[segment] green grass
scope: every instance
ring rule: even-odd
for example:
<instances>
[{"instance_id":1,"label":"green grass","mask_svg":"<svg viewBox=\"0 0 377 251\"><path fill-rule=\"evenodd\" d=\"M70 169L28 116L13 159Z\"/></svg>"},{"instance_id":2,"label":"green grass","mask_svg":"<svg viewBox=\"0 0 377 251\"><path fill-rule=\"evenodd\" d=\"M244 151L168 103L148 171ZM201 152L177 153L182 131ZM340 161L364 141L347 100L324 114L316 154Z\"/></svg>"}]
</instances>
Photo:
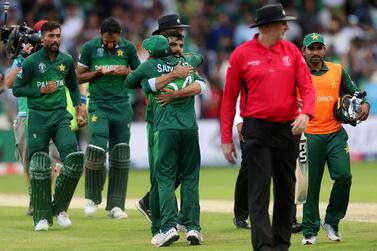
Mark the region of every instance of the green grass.
<instances>
[{"instance_id":1,"label":"green grass","mask_svg":"<svg viewBox=\"0 0 377 251\"><path fill-rule=\"evenodd\" d=\"M229 168L202 168L200 175L200 197L203 199L228 200L233 200L235 182L239 169L234 167ZM352 164L352 172L353 176L351 192L351 202L377 202L377 184L376 180L377 174L377 162L366 162L362 163ZM149 170L131 170L129 177L128 198L140 198L149 188ZM25 194L26 186L25 177L21 176L0 176L0 194ZM328 199L332 184L327 169L325 169L321 191L321 201L326 202ZM74 196L84 197L84 179L82 178Z\"/></svg>"},{"instance_id":2,"label":"green grass","mask_svg":"<svg viewBox=\"0 0 377 251\"><path fill-rule=\"evenodd\" d=\"M76 251L119 250L128 251L156 250L150 243L150 237L149 225L141 215L134 210L128 210L129 219L116 221L105 218L105 211L101 208L95 218L87 218L83 216L82 209L70 209L69 213L74 225L71 229L63 229L56 225L52 226L48 232L34 232L32 224L32 218L24 215L26 208L0 207L0 251L46 250L51 251L59 250ZM201 213L201 220L202 230L205 240L204 245L196 247L188 247L182 234L180 240L167 249L171 250L226 250L233 251L250 250L250 231L236 230L232 223L233 214L228 213ZM345 221L341 221L341 229L343 240L339 243L331 243L320 230L316 246L302 246L300 242L302 238L301 234L293 234L291 250L348 250L377 251L377 224ZM203 168L201 172L200 195L202 199L233 200L234 186L238 168ZM375 177L377 177L377 163L372 163L352 164L353 180L351 198L351 202L377 203L377 198ZM128 198L140 198L149 189L149 172L131 170L129 181ZM21 176L0 176L0 194L26 194L26 185L25 178ZM331 187L331 182L326 171L324 177L321 197L321 201L327 201ZM84 178L81 180L75 196L83 197Z\"/></svg>"}]
</instances>

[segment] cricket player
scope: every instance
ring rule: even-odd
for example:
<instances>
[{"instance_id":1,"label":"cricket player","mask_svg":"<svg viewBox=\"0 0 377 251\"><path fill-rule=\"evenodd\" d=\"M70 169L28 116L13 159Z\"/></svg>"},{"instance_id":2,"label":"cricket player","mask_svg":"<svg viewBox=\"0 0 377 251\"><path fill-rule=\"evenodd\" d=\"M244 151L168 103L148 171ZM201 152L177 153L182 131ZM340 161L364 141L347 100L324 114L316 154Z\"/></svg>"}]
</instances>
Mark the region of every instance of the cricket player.
<instances>
[{"instance_id":1,"label":"cricket player","mask_svg":"<svg viewBox=\"0 0 377 251\"><path fill-rule=\"evenodd\" d=\"M18 97L27 97L28 105L27 137L30 166L31 200L34 211L33 218L36 231L47 230L52 223L52 216L56 216L57 223L63 227L68 227L72 225L67 213L69 205L83 169L83 153L77 152L77 143L75 135L70 127L70 121L72 117L66 109L67 104L65 90L65 86L69 89L73 105L76 109L78 122L80 126L86 125L82 115L85 108L80 105L80 97L73 60L71 56L59 51L61 29L59 24L55 22L46 22L41 28L43 48L25 59L22 65L22 69L18 75L13 90L13 94ZM63 167L55 185L54 198L51 202L51 170L48 149L50 138L54 141L63 162Z\"/></svg>"},{"instance_id":2,"label":"cricket player","mask_svg":"<svg viewBox=\"0 0 377 251\"><path fill-rule=\"evenodd\" d=\"M152 238L152 244L159 246L168 246L179 238L175 228L178 222L175 192L177 174L181 182L182 204L183 211L182 220L188 231L186 238L193 245L202 243L199 220L199 203L198 184L199 178L200 156L196 118L193 97L184 97L162 106L155 100L153 106L154 152L153 158L154 162L151 177L151 201L154 196L159 196L159 202L161 222L160 232ZM143 80L149 80L142 82L143 89L148 93L157 94L167 86L163 84L156 84L155 78L172 71L177 64L193 66L195 72L195 68L198 63L194 58L168 56L170 50L168 40L159 34L143 41L143 46L153 57L128 76L126 80L127 87ZM180 90L186 83L203 82L195 73L185 79L176 80ZM158 193L154 195L155 187L157 187ZM152 226L155 220L152 216Z\"/></svg>"},{"instance_id":3,"label":"cricket player","mask_svg":"<svg viewBox=\"0 0 377 251\"><path fill-rule=\"evenodd\" d=\"M305 131L305 135L307 140L309 171L308 189L306 202L303 209L303 236L302 245L316 244L316 237L320 228L319 201L320 188L325 164L327 164L331 178L334 182L324 220L322 226L326 232L329 239L333 241L341 241L341 236L339 230L339 221L345 216L349 200L349 196L352 176L351 174L349 150L347 142L348 137L340 122L334 116L334 107L342 93L352 95L359 90L342 66L331 62L325 61L326 46L322 35L317 33L312 33L304 36L302 51L308 66L310 70L316 95L315 110L314 117L309 123ZM362 121L367 119L370 108L369 104L364 100L360 106L360 111L357 118Z\"/></svg>"},{"instance_id":4,"label":"cricket player","mask_svg":"<svg viewBox=\"0 0 377 251\"><path fill-rule=\"evenodd\" d=\"M81 49L78 65L78 79L80 83L89 82L90 101L88 107L88 119L89 143L85 155L85 196L88 200L84 210L86 216L93 216L102 200L101 193L106 175L105 161L107 152L109 152L109 183L106 209L110 218L119 219L128 217L125 211L125 203L130 163L129 143L130 137L130 124L132 120L132 110L129 100L128 92L124 84L124 79L131 70L136 68L140 65L135 45L129 41L120 37L121 29L119 22L112 18L108 18L101 24L101 36L85 43Z\"/></svg>"}]
</instances>

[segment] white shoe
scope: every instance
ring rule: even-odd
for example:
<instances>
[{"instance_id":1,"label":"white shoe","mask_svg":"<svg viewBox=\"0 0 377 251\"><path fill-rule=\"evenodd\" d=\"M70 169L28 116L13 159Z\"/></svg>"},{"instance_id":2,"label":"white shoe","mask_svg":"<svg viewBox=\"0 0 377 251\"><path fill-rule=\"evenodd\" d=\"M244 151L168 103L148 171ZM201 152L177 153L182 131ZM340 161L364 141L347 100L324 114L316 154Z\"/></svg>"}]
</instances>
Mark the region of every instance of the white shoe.
<instances>
[{"instance_id":1,"label":"white shoe","mask_svg":"<svg viewBox=\"0 0 377 251\"><path fill-rule=\"evenodd\" d=\"M159 238L162 238L159 236L163 233L160 232L156 234L155 234L151 240L151 244L153 245L157 245Z\"/></svg>"},{"instance_id":2,"label":"white shoe","mask_svg":"<svg viewBox=\"0 0 377 251\"><path fill-rule=\"evenodd\" d=\"M195 230L191 230L187 233L186 238L188 242L189 240L189 245L198 245L202 244L203 240L203 236L202 235L199 231Z\"/></svg>"},{"instance_id":3,"label":"white shoe","mask_svg":"<svg viewBox=\"0 0 377 251\"><path fill-rule=\"evenodd\" d=\"M117 207L114 207L109 211L108 216L108 217L116 219L119 219L128 218L127 212L126 214L121 208Z\"/></svg>"},{"instance_id":4,"label":"white shoe","mask_svg":"<svg viewBox=\"0 0 377 251\"><path fill-rule=\"evenodd\" d=\"M322 226L325 231L326 231L328 239L332 241L340 241L341 239L341 237L338 228L331 225L327 223L323 222Z\"/></svg>"},{"instance_id":5,"label":"white shoe","mask_svg":"<svg viewBox=\"0 0 377 251\"><path fill-rule=\"evenodd\" d=\"M58 225L59 224L61 227L66 228L70 227L72 224L71 220L69 218L68 214L64 211L60 212L56 217L56 221Z\"/></svg>"},{"instance_id":6,"label":"white shoe","mask_svg":"<svg viewBox=\"0 0 377 251\"><path fill-rule=\"evenodd\" d=\"M90 217L94 216L97 210L98 206L95 202L89 199L88 201L87 199L87 204L85 205L84 212L86 216Z\"/></svg>"},{"instance_id":7,"label":"white shoe","mask_svg":"<svg viewBox=\"0 0 377 251\"><path fill-rule=\"evenodd\" d=\"M166 232L162 232L159 234L157 234L156 238L154 241L156 247L168 246L179 239L179 236L175 228L173 227Z\"/></svg>"},{"instance_id":8,"label":"white shoe","mask_svg":"<svg viewBox=\"0 0 377 251\"><path fill-rule=\"evenodd\" d=\"M186 226L182 224L177 223L176 228L177 230L184 233L185 234L187 234L188 231Z\"/></svg>"},{"instance_id":9,"label":"white shoe","mask_svg":"<svg viewBox=\"0 0 377 251\"><path fill-rule=\"evenodd\" d=\"M311 236L307 236L302 239L301 244L304 245L314 245L316 242L316 236L312 235Z\"/></svg>"},{"instance_id":10,"label":"white shoe","mask_svg":"<svg viewBox=\"0 0 377 251\"><path fill-rule=\"evenodd\" d=\"M37 223L35 227L35 231L48 231L49 227L48 221L45 219L43 219L41 220Z\"/></svg>"}]
</instances>

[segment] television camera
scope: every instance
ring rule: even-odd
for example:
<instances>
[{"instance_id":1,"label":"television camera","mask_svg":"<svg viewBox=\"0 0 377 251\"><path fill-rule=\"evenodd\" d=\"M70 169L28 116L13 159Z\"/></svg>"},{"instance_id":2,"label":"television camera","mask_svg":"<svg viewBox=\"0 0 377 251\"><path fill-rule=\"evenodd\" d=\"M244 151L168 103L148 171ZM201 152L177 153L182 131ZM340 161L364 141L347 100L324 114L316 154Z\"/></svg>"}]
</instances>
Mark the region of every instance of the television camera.
<instances>
[{"instance_id":1,"label":"television camera","mask_svg":"<svg viewBox=\"0 0 377 251\"><path fill-rule=\"evenodd\" d=\"M29 43L33 45L33 49L32 53L42 48L42 45L40 39L40 33L35 33L33 29L29 27L24 23L20 25L15 25L7 26L7 18L9 7L9 2L4 2L4 23L1 28L0 35L0 40L4 42L5 48L6 57L13 59L20 53L23 57L27 57L28 55L22 51L23 46Z\"/></svg>"}]
</instances>

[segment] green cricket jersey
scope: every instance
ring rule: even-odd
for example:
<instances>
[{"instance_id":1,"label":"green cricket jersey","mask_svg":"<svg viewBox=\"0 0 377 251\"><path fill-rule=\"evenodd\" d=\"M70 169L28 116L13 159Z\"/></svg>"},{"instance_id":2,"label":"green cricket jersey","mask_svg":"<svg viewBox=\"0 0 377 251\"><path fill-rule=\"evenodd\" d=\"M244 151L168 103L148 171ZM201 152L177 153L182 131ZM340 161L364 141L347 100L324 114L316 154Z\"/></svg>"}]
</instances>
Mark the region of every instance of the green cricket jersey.
<instances>
[{"instance_id":1,"label":"green cricket jersey","mask_svg":"<svg viewBox=\"0 0 377 251\"><path fill-rule=\"evenodd\" d=\"M153 99L151 108L147 114L147 121L152 115L155 130L178 129L197 129L196 116L194 106L194 97L185 97L176 100L169 104L162 107ZM152 93L157 96L158 92L154 92L149 85L147 80L161 76L172 71L179 61L181 61L183 65L192 65L195 73L197 67L202 61L195 57L188 57L184 56L180 57L169 56L167 57L150 59L142 64L133 72L128 75L125 83L128 88L134 88L142 82L142 89L147 93ZM187 84L190 84L196 80L203 81L198 75L194 74L186 78ZM178 81L182 81L179 78Z\"/></svg>"},{"instance_id":2,"label":"green cricket jersey","mask_svg":"<svg viewBox=\"0 0 377 251\"><path fill-rule=\"evenodd\" d=\"M18 97L28 97L28 109L44 110L49 111L59 109L65 109L67 105L65 90L65 85L69 90L74 107L80 103L80 93L78 87L73 60L71 56L62 52L58 53L56 58L51 62L46 51L43 47L42 49L26 58L22 65L22 69L17 76L13 90L13 94ZM48 94L40 94L40 87L46 86L50 80L56 80L58 87L54 93Z\"/></svg>"},{"instance_id":3,"label":"green cricket jersey","mask_svg":"<svg viewBox=\"0 0 377 251\"><path fill-rule=\"evenodd\" d=\"M155 95L152 93L146 93L146 95L148 102L145 113L146 121L150 123L153 123L153 110L154 105L153 105L155 101L154 98ZM191 53L185 53L185 57L192 63L193 67L197 68L198 67L202 64L203 60L203 59L202 55L198 53L194 53L190 52ZM126 84L127 88L133 89L138 88L142 88L141 83L145 81L146 83L149 79L145 79L143 80L138 82L137 78L133 80L135 82L131 82L131 79L126 80Z\"/></svg>"},{"instance_id":4,"label":"green cricket jersey","mask_svg":"<svg viewBox=\"0 0 377 251\"><path fill-rule=\"evenodd\" d=\"M79 64L85 67L88 67L90 71L94 71L99 67L104 67L110 69L117 65L129 67L134 70L141 64L137 56L136 46L126 39L120 39L118 44L112 52L107 51L103 45L101 37L98 37L87 42L82 46L79 58ZM95 102L105 102L110 101L112 102L128 100L128 93L127 89L124 85L125 76L117 76L108 74L100 77L95 80L89 82L89 91L91 100Z\"/></svg>"}]
</instances>

